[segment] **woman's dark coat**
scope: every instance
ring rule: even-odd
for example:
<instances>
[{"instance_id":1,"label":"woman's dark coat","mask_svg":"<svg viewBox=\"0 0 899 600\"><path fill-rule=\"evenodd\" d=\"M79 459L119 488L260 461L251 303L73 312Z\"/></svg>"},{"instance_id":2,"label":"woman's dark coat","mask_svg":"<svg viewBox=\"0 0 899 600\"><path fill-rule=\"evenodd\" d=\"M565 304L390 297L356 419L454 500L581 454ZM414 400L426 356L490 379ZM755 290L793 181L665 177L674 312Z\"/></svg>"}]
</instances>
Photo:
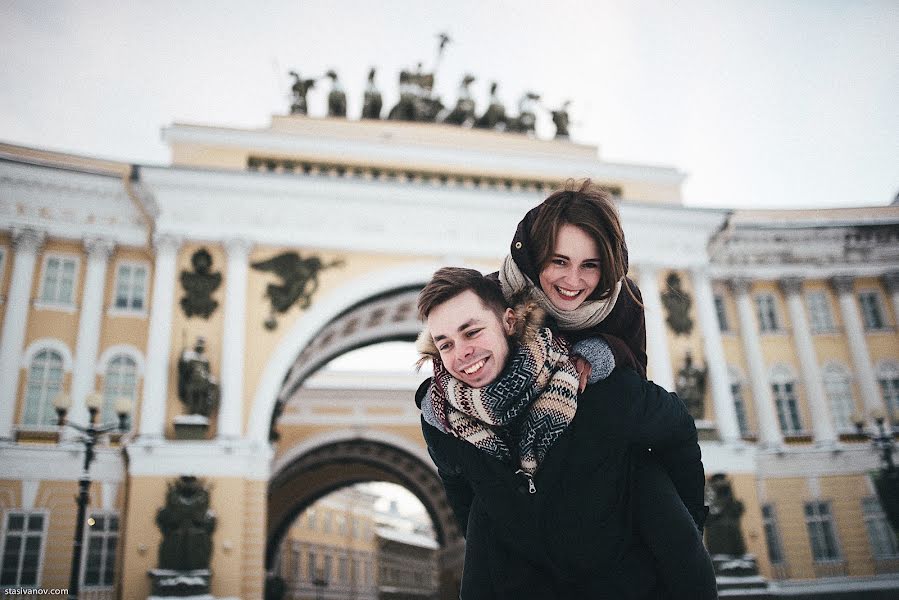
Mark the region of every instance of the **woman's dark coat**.
<instances>
[{"instance_id":1,"label":"woman's dark coat","mask_svg":"<svg viewBox=\"0 0 899 600\"><path fill-rule=\"evenodd\" d=\"M640 504L633 496L636 469L657 468L674 475L674 484L689 512L697 518L704 513L703 496L704 475L695 426L682 401L628 369L617 369L606 379L590 386L581 394L575 419L545 457L535 476L536 493L529 493L526 481L513 467L481 452L469 443L443 433L422 421L424 436L461 529L467 532L465 569L462 585L462 599L639 599L662 597L650 549L640 540L635 523ZM714 597L714 579L689 584L704 587L694 597ZM702 551L698 532L694 532L696 547L688 551ZM418 391L418 402L427 389L427 381ZM655 462L643 456L650 446ZM665 531L653 533L655 538L665 540Z\"/></svg>"}]
</instances>

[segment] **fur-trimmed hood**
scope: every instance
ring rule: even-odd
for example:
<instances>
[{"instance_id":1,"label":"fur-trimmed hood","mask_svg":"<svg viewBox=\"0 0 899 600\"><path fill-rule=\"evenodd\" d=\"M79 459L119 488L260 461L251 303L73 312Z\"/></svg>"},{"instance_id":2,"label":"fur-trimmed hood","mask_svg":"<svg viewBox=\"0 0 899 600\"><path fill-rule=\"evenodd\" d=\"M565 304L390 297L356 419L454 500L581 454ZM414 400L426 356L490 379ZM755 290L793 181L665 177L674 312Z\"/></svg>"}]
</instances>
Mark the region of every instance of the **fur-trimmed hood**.
<instances>
[{"instance_id":1,"label":"fur-trimmed hood","mask_svg":"<svg viewBox=\"0 0 899 600\"><path fill-rule=\"evenodd\" d=\"M516 343L521 344L527 343L533 340L544 323L546 312L534 301L528 298L515 303L512 307L515 317L514 329L511 337ZM416 341L415 346L420 355L415 367L419 368L428 361L439 360L439 351L434 343L429 329L425 326L419 334Z\"/></svg>"}]
</instances>

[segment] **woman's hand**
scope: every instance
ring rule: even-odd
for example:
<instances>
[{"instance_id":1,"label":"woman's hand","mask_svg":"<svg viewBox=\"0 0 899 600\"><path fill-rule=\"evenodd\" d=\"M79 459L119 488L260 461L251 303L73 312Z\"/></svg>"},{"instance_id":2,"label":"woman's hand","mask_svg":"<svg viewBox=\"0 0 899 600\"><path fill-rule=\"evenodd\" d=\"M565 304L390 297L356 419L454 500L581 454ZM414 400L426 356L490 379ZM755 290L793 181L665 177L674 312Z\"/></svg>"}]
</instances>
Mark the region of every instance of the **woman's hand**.
<instances>
[{"instance_id":1,"label":"woman's hand","mask_svg":"<svg viewBox=\"0 0 899 600\"><path fill-rule=\"evenodd\" d=\"M583 392L586 387L592 371L592 366L590 362L580 355L576 354L572 356L572 361L579 377L579 392Z\"/></svg>"}]
</instances>

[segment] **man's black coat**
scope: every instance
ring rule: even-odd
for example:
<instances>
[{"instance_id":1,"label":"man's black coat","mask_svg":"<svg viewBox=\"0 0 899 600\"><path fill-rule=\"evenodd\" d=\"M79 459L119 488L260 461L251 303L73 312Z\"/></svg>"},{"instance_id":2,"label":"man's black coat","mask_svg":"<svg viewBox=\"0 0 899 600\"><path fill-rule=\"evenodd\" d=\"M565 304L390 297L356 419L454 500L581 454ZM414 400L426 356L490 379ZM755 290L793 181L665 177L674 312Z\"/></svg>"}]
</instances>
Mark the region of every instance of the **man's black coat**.
<instances>
[{"instance_id":1,"label":"man's black coat","mask_svg":"<svg viewBox=\"0 0 899 600\"><path fill-rule=\"evenodd\" d=\"M590 386L579 396L577 414L569 427L549 451L534 478L536 492L530 492L525 478L515 474L516 467L491 457L469 443L443 433L422 421L424 436L460 526L466 534L466 556L462 587L462 599L640 599L660 596L657 574L649 548L639 539L634 510L641 505L633 497L635 472L657 462L667 471L691 515L701 524L704 513L704 475L695 426L683 403L675 395L625 369L617 369L606 379ZM714 577L699 584L714 594ZM696 533L698 547L671 551L701 551L701 541ZM646 460L646 447L651 447L654 460ZM428 386L423 384L417 396L418 402ZM664 541L665 530L652 533Z\"/></svg>"}]
</instances>

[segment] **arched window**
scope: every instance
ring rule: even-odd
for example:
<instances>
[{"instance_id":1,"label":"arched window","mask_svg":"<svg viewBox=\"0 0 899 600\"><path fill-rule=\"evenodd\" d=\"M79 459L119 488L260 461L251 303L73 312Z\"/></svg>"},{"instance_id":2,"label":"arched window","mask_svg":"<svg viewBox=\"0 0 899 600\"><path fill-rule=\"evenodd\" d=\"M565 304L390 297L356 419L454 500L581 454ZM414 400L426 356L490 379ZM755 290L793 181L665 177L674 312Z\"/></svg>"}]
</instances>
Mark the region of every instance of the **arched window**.
<instances>
[{"instance_id":1,"label":"arched window","mask_svg":"<svg viewBox=\"0 0 899 600\"><path fill-rule=\"evenodd\" d=\"M745 397L745 387L742 376L732 367L728 367L728 373L729 377L731 394L734 405L735 413L740 434L744 438L751 435Z\"/></svg>"},{"instance_id":2,"label":"arched window","mask_svg":"<svg viewBox=\"0 0 899 600\"><path fill-rule=\"evenodd\" d=\"M889 414L890 419L894 427L899 427L899 364L892 362L884 362L879 365L877 375L884 404Z\"/></svg>"},{"instance_id":3,"label":"arched window","mask_svg":"<svg viewBox=\"0 0 899 600\"><path fill-rule=\"evenodd\" d=\"M125 354L117 354L108 363L104 378L103 401L101 416L101 423L114 422L118 419L115 410L118 399L122 397L130 398L133 407L136 396L137 374L137 364L133 358Z\"/></svg>"},{"instance_id":4,"label":"arched window","mask_svg":"<svg viewBox=\"0 0 899 600\"><path fill-rule=\"evenodd\" d=\"M63 356L54 350L44 349L35 354L29 366L26 388L24 415L22 421L24 425L33 426L52 426L56 424L56 415L52 400L62 391L63 373Z\"/></svg>"},{"instance_id":5,"label":"arched window","mask_svg":"<svg viewBox=\"0 0 899 600\"><path fill-rule=\"evenodd\" d=\"M849 374L841 365L831 364L825 368L823 377L825 390L831 411L834 424L840 433L850 433L854 432L853 416L855 412L855 404L853 398Z\"/></svg>"},{"instance_id":6,"label":"arched window","mask_svg":"<svg viewBox=\"0 0 899 600\"><path fill-rule=\"evenodd\" d=\"M795 378L788 368L781 365L773 370L771 376L771 384L781 430L784 435L795 435L803 432L803 428L799 409Z\"/></svg>"}]
</instances>

